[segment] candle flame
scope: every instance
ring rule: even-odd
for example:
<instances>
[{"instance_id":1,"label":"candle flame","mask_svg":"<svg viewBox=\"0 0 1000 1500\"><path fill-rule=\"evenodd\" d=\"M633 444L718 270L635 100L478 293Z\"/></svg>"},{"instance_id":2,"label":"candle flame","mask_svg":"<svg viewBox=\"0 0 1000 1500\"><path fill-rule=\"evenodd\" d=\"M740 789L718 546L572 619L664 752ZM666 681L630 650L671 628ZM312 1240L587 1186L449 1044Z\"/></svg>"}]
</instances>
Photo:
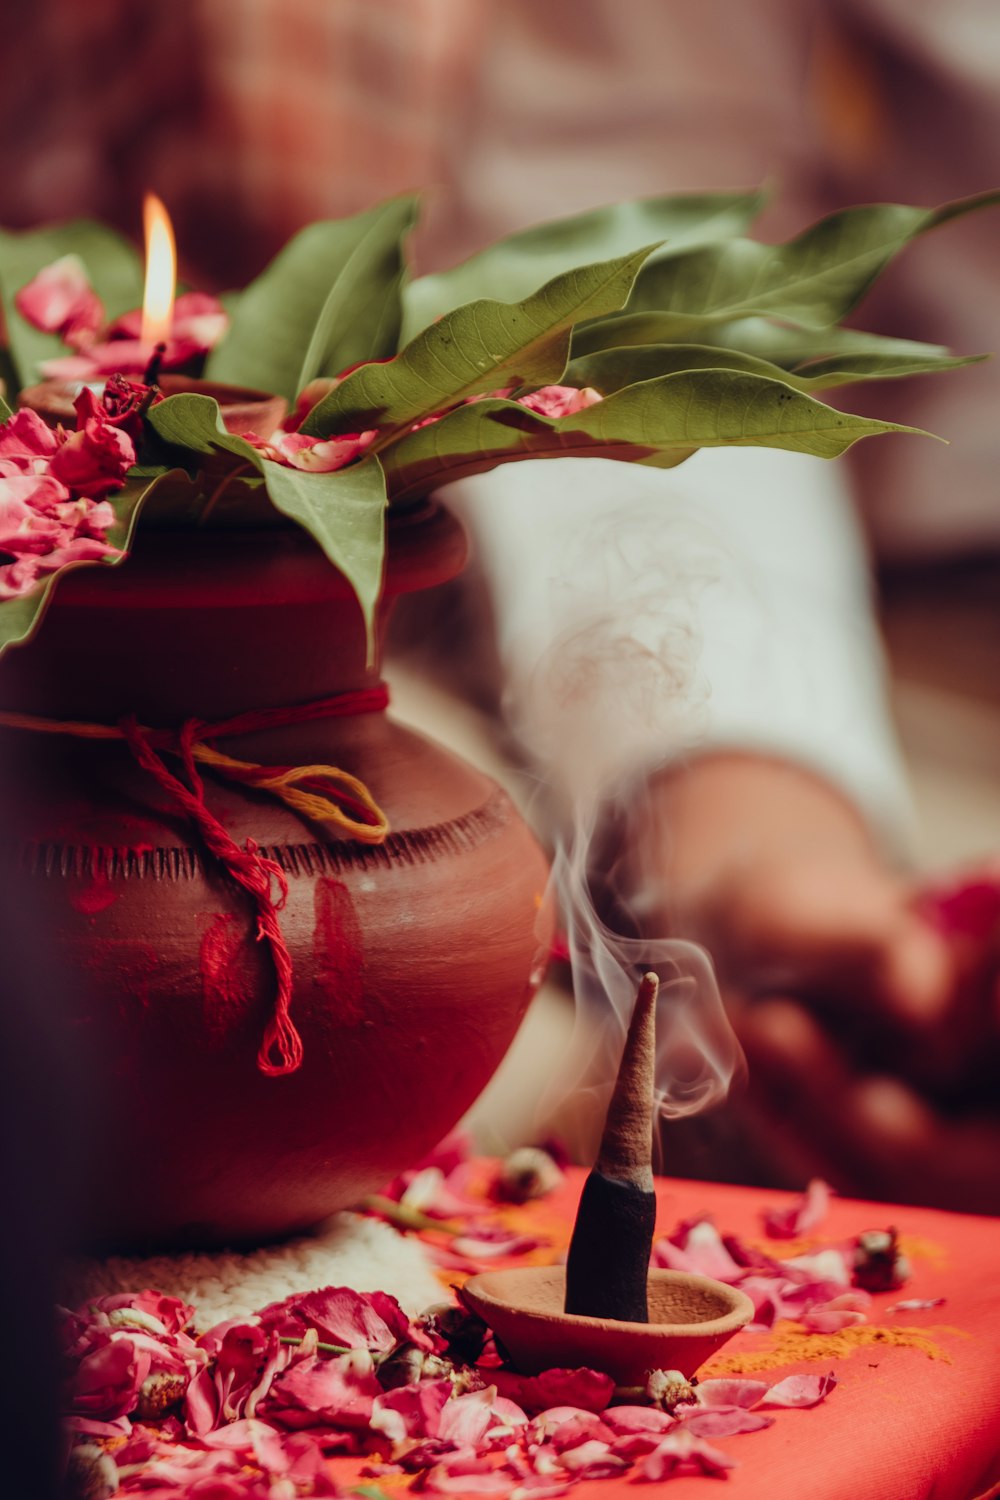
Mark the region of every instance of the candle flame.
<instances>
[{"instance_id":1,"label":"candle flame","mask_svg":"<svg viewBox=\"0 0 1000 1500\"><path fill-rule=\"evenodd\" d=\"M167 340L172 326L176 268L176 252L171 222L163 204L153 193L145 195L143 213L146 253L146 269L141 328L141 341L151 346Z\"/></svg>"}]
</instances>

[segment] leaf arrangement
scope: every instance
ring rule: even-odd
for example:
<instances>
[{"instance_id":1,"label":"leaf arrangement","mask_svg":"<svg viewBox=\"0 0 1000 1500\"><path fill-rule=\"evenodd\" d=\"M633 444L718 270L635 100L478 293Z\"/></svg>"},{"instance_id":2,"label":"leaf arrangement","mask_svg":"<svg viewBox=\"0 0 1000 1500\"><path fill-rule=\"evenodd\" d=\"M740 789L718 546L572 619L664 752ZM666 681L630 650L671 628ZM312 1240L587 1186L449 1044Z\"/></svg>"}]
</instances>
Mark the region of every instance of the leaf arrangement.
<instances>
[{"instance_id":1,"label":"leaf arrangement","mask_svg":"<svg viewBox=\"0 0 1000 1500\"><path fill-rule=\"evenodd\" d=\"M313 439L375 431L364 457L331 473L287 468L225 429L217 401L198 393L170 396L147 416L149 444L123 490L110 497L123 547L155 486L158 521L199 525L217 500L220 455L239 479L227 498L226 518L253 524L262 503L305 528L352 584L370 630L383 572L385 507L409 503L450 481L520 458L591 456L672 468L704 446L770 446L834 458L861 437L914 430L850 414L817 400L814 392L967 364L942 347L840 328L895 255L917 236L969 211L1000 202L996 191L931 210L883 204L838 211L784 244L763 244L745 235L762 202L758 193L669 197L632 202L544 225L510 237L446 272L411 280L404 247L418 208L413 198L399 198L350 219L313 224L294 238L254 283L228 298L230 332L208 357L204 377L278 393L292 402L310 381L344 375L313 407L300 430ZM110 312L137 304L142 273L134 250L100 225L80 223L26 234L0 233L0 291L8 334L2 373L11 389L34 379L37 362L58 351L58 340L31 328L14 308L14 296L45 264L72 251L81 257ZM602 400L570 416L551 418L520 404L518 397L551 385L595 388ZM52 578L28 597L0 602L0 647L28 636L52 587ZM204 481L205 456L212 455L212 483Z\"/></svg>"}]
</instances>

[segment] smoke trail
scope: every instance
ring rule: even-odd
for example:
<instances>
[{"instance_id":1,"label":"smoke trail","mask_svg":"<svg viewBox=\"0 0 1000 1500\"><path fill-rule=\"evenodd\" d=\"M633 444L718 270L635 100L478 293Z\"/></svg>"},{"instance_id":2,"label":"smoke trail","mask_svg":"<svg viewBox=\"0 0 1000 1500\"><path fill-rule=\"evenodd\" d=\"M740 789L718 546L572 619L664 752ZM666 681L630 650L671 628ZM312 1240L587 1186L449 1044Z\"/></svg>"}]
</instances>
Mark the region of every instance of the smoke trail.
<instances>
[{"instance_id":1,"label":"smoke trail","mask_svg":"<svg viewBox=\"0 0 1000 1500\"><path fill-rule=\"evenodd\" d=\"M599 1134L641 973L653 968L662 980L657 1020L657 1092L660 1115L671 1119L720 1104L742 1065L742 1054L726 1016L709 957L693 943L661 935L667 930L669 895L662 883L668 848L653 846L654 838L665 837L650 805L649 776L667 749L696 741L707 698L696 681L698 645L692 598L717 577L719 539L687 519L665 523L662 489L649 505L644 494L621 515L579 526L573 547L564 549L559 577L549 581L563 629L508 696L507 713L544 775L535 797L554 841L552 890L568 940L577 1013L573 1045L542 1105L543 1114L555 1107L574 1152L585 1156Z\"/></svg>"}]
</instances>

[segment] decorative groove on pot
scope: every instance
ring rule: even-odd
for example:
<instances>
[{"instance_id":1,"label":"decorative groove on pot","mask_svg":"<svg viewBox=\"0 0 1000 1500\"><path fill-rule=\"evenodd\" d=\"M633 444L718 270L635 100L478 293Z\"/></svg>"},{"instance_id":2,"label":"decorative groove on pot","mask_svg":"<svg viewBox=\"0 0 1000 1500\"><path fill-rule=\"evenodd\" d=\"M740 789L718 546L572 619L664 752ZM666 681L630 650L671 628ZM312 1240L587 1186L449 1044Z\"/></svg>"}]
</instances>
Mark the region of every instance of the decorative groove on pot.
<instances>
[{"instance_id":1,"label":"decorative groove on pot","mask_svg":"<svg viewBox=\"0 0 1000 1500\"><path fill-rule=\"evenodd\" d=\"M351 840L328 844L319 843L260 845L260 855L275 860L291 878L335 875L349 869L385 868L400 862L414 866L474 849L511 823L511 805L505 793L497 789L484 804L448 822L390 834L382 846L370 846ZM146 879L175 881L199 878L205 866L201 851L190 847L119 847L103 845L69 845L46 841L4 845L0 857L24 876L69 879Z\"/></svg>"}]
</instances>

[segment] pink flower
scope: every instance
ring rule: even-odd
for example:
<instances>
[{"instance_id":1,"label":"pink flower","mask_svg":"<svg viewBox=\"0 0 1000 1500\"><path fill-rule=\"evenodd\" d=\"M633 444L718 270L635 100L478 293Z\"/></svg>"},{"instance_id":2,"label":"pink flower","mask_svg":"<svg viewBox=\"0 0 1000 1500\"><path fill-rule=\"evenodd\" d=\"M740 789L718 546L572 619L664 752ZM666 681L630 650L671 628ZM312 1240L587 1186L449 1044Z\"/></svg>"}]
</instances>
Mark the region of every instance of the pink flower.
<instances>
[{"instance_id":1,"label":"pink flower","mask_svg":"<svg viewBox=\"0 0 1000 1500\"><path fill-rule=\"evenodd\" d=\"M739 1281L744 1272L730 1254L714 1224L707 1218L682 1221L670 1236L654 1243L651 1261L653 1267L693 1272L732 1284Z\"/></svg>"},{"instance_id":2,"label":"pink flower","mask_svg":"<svg viewBox=\"0 0 1000 1500\"><path fill-rule=\"evenodd\" d=\"M67 256L45 268L16 295L16 306L29 323L47 332L58 333L74 354L41 362L40 372L44 378L90 381L118 372L128 374L143 373L153 353L149 343L141 338L142 312L135 308L104 328L104 308L89 283L84 266L76 256ZM215 296L193 291L179 296L174 303L171 326L162 360L162 368L175 369L199 359L219 341L228 327L228 316Z\"/></svg>"},{"instance_id":3,"label":"pink flower","mask_svg":"<svg viewBox=\"0 0 1000 1500\"><path fill-rule=\"evenodd\" d=\"M201 1436L229 1422L254 1415L257 1406L266 1397L277 1373L288 1365L299 1351L287 1346L282 1346L275 1332L267 1332L256 1324L236 1320L218 1325L199 1340L199 1348L209 1355L210 1362L189 1384L186 1396L186 1420L191 1431Z\"/></svg>"},{"instance_id":4,"label":"pink flower","mask_svg":"<svg viewBox=\"0 0 1000 1500\"><path fill-rule=\"evenodd\" d=\"M251 433L245 435L248 441L268 458L284 466L307 472L334 472L359 458L379 435L375 429L359 433L339 435L328 439L316 438L279 428L266 440Z\"/></svg>"},{"instance_id":5,"label":"pink flower","mask_svg":"<svg viewBox=\"0 0 1000 1500\"><path fill-rule=\"evenodd\" d=\"M826 1396L838 1384L836 1375L831 1372L825 1376L811 1375L795 1375L787 1377L770 1388L761 1399L760 1405L787 1408L792 1407L796 1408L811 1407L824 1400Z\"/></svg>"},{"instance_id":6,"label":"pink flower","mask_svg":"<svg viewBox=\"0 0 1000 1500\"><path fill-rule=\"evenodd\" d=\"M69 346L80 350L93 340L104 319L103 305L90 284L82 261L75 255L67 255L44 268L15 295L15 305L26 321L45 332L58 333Z\"/></svg>"},{"instance_id":7,"label":"pink flower","mask_svg":"<svg viewBox=\"0 0 1000 1500\"><path fill-rule=\"evenodd\" d=\"M659 1444L642 1462L638 1478L650 1482L660 1482L671 1478L676 1474L701 1474L720 1477L728 1470L736 1466L735 1461L723 1452L712 1447L702 1439L681 1429L666 1435Z\"/></svg>"},{"instance_id":8,"label":"pink flower","mask_svg":"<svg viewBox=\"0 0 1000 1500\"><path fill-rule=\"evenodd\" d=\"M522 1376L513 1372L499 1369L485 1372L502 1395L515 1402L526 1412L543 1412L554 1407L569 1406L601 1414L607 1407L614 1392L614 1380L604 1373L585 1368L571 1369L553 1368L532 1376Z\"/></svg>"},{"instance_id":9,"label":"pink flower","mask_svg":"<svg viewBox=\"0 0 1000 1500\"><path fill-rule=\"evenodd\" d=\"M830 1188L822 1179L814 1178L809 1183L804 1193L786 1207L767 1209L761 1214L766 1234L772 1238L793 1238L808 1233L820 1225L827 1214L830 1196Z\"/></svg>"},{"instance_id":10,"label":"pink flower","mask_svg":"<svg viewBox=\"0 0 1000 1500\"><path fill-rule=\"evenodd\" d=\"M132 1339L125 1336L116 1337L106 1329L95 1327L88 1330L84 1337L84 1344L64 1394L68 1414L106 1421L126 1416L136 1407L140 1390L152 1367L152 1357L148 1350L138 1349Z\"/></svg>"},{"instance_id":11,"label":"pink flower","mask_svg":"<svg viewBox=\"0 0 1000 1500\"><path fill-rule=\"evenodd\" d=\"M102 397L102 406L105 419L111 426L123 429L137 446L143 438L143 415L147 409L165 399L157 387L127 380L121 373L114 373L106 381Z\"/></svg>"},{"instance_id":12,"label":"pink flower","mask_svg":"<svg viewBox=\"0 0 1000 1500\"><path fill-rule=\"evenodd\" d=\"M49 462L58 447L58 438L36 412L26 408L15 413L0 429L0 474L26 473L45 473Z\"/></svg>"},{"instance_id":13,"label":"pink flower","mask_svg":"<svg viewBox=\"0 0 1000 1500\"><path fill-rule=\"evenodd\" d=\"M295 1361L275 1379L269 1393L257 1410L261 1418L279 1426L295 1429L329 1426L348 1433L367 1430L371 1419L375 1400L382 1396L370 1355L360 1350L350 1355L334 1357L313 1354Z\"/></svg>"},{"instance_id":14,"label":"pink flower","mask_svg":"<svg viewBox=\"0 0 1000 1500\"><path fill-rule=\"evenodd\" d=\"M101 405L91 390L84 388L74 403L77 414L77 430L66 435L50 461L50 474L79 494L91 498L101 498L111 490L121 487L127 471L136 461L135 447L128 433L110 423Z\"/></svg>"},{"instance_id":15,"label":"pink flower","mask_svg":"<svg viewBox=\"0 0 1000 1500\"><path fill-rule=\"evenodd\" d=\"M591 387L580 388L558 385L550 385L516 398L518 403L533 411L551 418L556 419L575 414L602 400L601 393Z\"/></svg>"},{"instance_id":16,"label":"pink flower","mask_svg":"<svg viewBox=\"0 0 1000 1500\"><path fill-rule=\"evenodd\" d=\"M320 1341L352 1349L365 1349L385 1354L400 1343L413 1343L431 1353L441 1348L441 1341L410 1322L395 1298L383 1292L359 1293L347 1287L328 1287L314 1292L294 1294L280 1302L265 1307L260 1314L262 1328L298 1338L308 1329L314 1329Z\"/></svg>"}]
</instances>

